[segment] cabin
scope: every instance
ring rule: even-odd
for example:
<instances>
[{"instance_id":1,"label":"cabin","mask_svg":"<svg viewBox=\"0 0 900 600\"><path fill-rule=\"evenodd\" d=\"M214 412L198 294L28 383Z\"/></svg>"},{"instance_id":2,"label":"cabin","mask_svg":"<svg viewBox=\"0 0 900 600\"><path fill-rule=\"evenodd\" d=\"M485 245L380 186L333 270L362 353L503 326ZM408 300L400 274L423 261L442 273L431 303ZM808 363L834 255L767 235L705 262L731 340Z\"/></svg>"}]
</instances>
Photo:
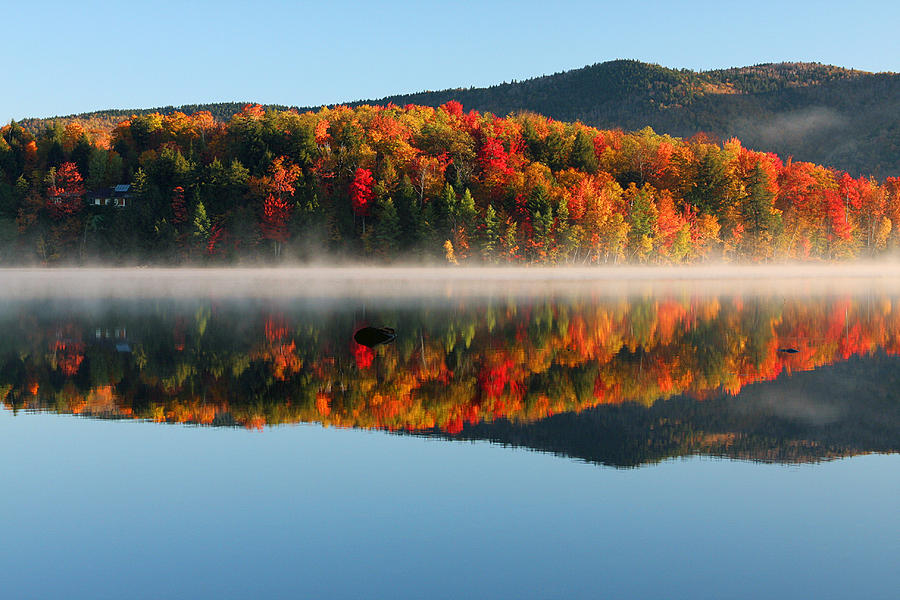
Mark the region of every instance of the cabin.
<instances>
[{"instance_id":1,"label":"cabin","mask_svg":"<svg viewBox=\"0 0 900 600\"><path fill-rule=\"evenodd\" d=\"M123 208L130 204L131 197L131 185L127 184L120 184L110 188L105 188L90 192L86 196L88 206L110 206Z\"/></svg>"}]
</instances>

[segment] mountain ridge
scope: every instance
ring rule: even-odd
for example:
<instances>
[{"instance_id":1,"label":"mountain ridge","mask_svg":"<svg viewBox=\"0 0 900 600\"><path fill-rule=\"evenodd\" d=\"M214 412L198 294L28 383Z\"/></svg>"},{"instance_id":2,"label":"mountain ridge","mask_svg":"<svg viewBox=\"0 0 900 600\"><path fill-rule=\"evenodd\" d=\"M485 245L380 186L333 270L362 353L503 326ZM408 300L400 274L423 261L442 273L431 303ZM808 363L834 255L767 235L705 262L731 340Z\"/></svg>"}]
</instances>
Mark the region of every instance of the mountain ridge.
<instances>
[{"instance_id":1,"label":"mountain ridge","mask_svg":"<svg viewBox=\"0 0 900 600\"><path fill-rule=\"evenodd\" d=\"M503 115L532 111L560 121L577 121L604 129L638 130L649 126L658 132L685 138L701 133L724 140L735 136L750 148L775 152L781 156L833 166L857 175L871 175L879 178L900 173L900 75L892 72L875 73L818 63L796 62L769 63L707 71L675 69L629 59L619 59L520 81L505 82L491 86L424 91L333 104L327 106L396 105L417 104L435 107L455 99L466 109ZM239 111L244 103L223 102L139 109L106 110L47 119L25 119L20 124L33 131L56 119L104 120L109 128L113 120L137 114L208 111L223 122ZM294 108L302 112L320 108L269 104L265 108L279 109Z\"/></svg>"}]
</instances>

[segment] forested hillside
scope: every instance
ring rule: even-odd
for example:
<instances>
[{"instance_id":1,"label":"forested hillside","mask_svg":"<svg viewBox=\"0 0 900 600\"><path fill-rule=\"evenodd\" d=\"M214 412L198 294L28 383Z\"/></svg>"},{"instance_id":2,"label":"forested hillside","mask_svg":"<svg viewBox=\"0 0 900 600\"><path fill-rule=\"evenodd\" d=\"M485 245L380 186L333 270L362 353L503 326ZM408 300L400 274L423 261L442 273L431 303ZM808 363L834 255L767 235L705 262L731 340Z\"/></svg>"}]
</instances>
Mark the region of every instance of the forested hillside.
<instances>
[{"instance_id":1,"label":"forested hillside","mask_svg":"<svg viewBox=\"0 0 900 600\"><path fill-rule=\"evenodd\" d=\"M136 115L107 132L91 132L79 122L51 122L35 136L15 122L0 129L0 259L8 263L105 261L170 263L333 258L380 261L423 260L469 263L612 264L625 262L673 264L710 260L745 261L852 259L894 252L900 245L900 179L880 182L823 166L751 150L734 138L720 144L703 135L681 140L645 128L631 134L525 113L502 118L465 109L453 100L437 108L416 105L341 107L311 112L268 110L249 104L223 124L208 112Z\"/></svg>"},{"instance_id":2,"label":"forested hillside","mask_svg":"<svg viewBox=\"0 0 900 600\"><path fill-rule=\"evenodd\" d=\"M831 165L854 173L881 176L900 174L900 75L889 73L876 74L811 63L783 63L705 72L669 69L636 61L618 60L521 82L513 82L482 89L447 90L386 98L378 103L439 105L450 100L459 100L465 107L503 115L517 111L532 111L562 120L576 120L603 128L641 129L647 125L664 134L687 137L702 131L724 140L736 136L749 147L803 160Z\"/></svg>"},{"instance_id":3,"label":"forested hillside","mask_svg":"<svg viewBox=\"0 0 900 600\"><path fill-rule=\"evenodd\" d=\"M559 120L580 122L602 128L637 130L650 125L657 132L687 138L701 131L721 140L738 136L748 148L775 152L784 157L830 165L860 175L883 177L900 173L900 76L892 73L870 73L811 63L782 63L704 72L669 69L656 65L627 60L617 60L520 82L505 83L487 88L467 88L399 95L349 104L405 105L410 103L435 107L455 99L466 108L505 116L512 112L531 111ZM89 129L110 128L129 114L174 113L174 107L141 111L105 111L78 116ZM234 103L182 106L181 112L209 111L218 119L227 121L242 105ZM30 120L22 124L35 133L45 125L45 120Z\"/></svg>"}]
</instances>

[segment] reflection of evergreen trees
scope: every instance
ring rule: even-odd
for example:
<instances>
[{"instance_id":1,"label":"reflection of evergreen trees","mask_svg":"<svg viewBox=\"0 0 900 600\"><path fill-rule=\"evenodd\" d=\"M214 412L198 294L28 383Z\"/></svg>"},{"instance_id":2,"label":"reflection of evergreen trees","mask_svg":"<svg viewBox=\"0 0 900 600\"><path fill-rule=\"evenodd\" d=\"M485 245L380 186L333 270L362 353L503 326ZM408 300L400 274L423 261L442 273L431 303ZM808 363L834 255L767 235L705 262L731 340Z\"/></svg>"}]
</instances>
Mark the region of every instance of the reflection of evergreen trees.
<instances>
[{"instance_id":1,"label":"reflection of evergreen trees","mask_svg":"<svg viewBox=\"0 0 900 600\"><path fill-rule=\"evenodd\" d=\"M274 303L237 304L194 301L122 304L84 310L38 302L8 306L0 317L0 401L10 408L159 421L253 427L302 422L415 431L438 431L531 446L613 464L633 464L694 452L794 461L874 450L889 450L897 409L896 382L883 353L900 351L900 310L895 299L858 297L806 299L645 297L631 299L553 301L500 299L470 304L314 307ZM353 343L353 332L364 324L393 326L399 334L393 344L372 349ZM821 372L805 373L744 392L735 400L721 394L739 392L749 384L846 360L854 356L871 357ZM802 404L839 391L847 400L820 407ZM829 417L822 422L841 426L826 428L800 420L809 414ZM742 412L759 389L769 390L757 403L764 409ZM796 355L777 352L784 345L798 349ZM873 366L869 376L859 375L866 363Z\"/></svg>"}]
</instances>

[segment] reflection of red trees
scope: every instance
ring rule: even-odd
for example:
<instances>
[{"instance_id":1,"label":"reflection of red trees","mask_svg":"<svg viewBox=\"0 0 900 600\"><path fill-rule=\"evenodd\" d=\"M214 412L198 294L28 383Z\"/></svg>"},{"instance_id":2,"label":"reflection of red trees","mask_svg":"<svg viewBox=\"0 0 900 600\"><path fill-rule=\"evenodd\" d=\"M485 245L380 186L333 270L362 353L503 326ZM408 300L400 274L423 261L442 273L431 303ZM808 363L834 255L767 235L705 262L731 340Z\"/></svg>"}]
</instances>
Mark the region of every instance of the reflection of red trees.
<instances>
[{"instance_id":1,"label":"reflection of red trees","mask_svg":"<svg viewBox=\"0 0 900 600\"><path fill-rule=\"evenodd\" d=\"M120 415L157 421L211 423L221 414L252 429L280 422L315 421L333 425L415 430L437 427L451 433L460 432L467 423L499 419L530 421L562 412L631 401L647 404L682 393L701 399L723 390L735 393L748 384L874 352L900 353L900 302L890 299L864 300L849 298L800 302L746 302L735 299L656 299L633 303L584 304L552 309L560 323L537 336L528 324L540 311L526 306L500 315L492 332L481 326L480 314L467 315L474 327L465 344L443 331L426 332L411 350L389 344L379 351L354 343L332 349L329 336L315 330L307 342L295 337L303 330L282 314L274 314L258 325L252 349L234 354L235 365L248 358L261 368L278 404L275 409L246 406L234 393L233 368L196 372L192 361L201 336L187 335L187 321L176 319L176 347L190 346L190 352L174 358L179 368L157 372L151 364L139 375L156 403L136 410L108 384L80 392L71 380L62 389L42 372L41 361L48 360L48 369L73 379L83 365L85 346L82 333L72 326L48 332L52 361L43 354L29 358L19 390L11 395L38 404L41 396L64 398L58 405L83 414L117 411ZM453 323L450 330L463 331L467 326ZM798 350L793 355L778 351L784 347ZM357 369L346 369L349 357ZM378 369L372 368L378 353Z\"/></svg>"},{"instance_id":2,"label":"reflection of red trees","mask_svg":"<svg viewBox=\"0 0 900 600\"><path fill-rule=\"evenodd\" d=\"M445 431L453 435L460 433L462 431L464 424L463 419L461 415L455 415L450 418L444 427Z\"/></svg>"},{"instance_id":3,"label":"reflection of red trees","mask_svg":"<svg viewBox=\"0 0 900 600\"><path fill-rule=\"evenodd\" d=\"M373 349L367 347L359 344L354 341L351 341L351 351L355 362L358 369L368 369L373 363L375 354Z\"/></svg>"},{"instance_id":4,"label":"reflection of red trees","mask_svg":"<svg viewBox=\"0 0 900 600\"><path fill-rule=\"evenodd\" d=\"M58 369L65 375L70 377L76 375L84 358L84 344L80 342L69 341L65 340L57 340L53 348L56 357Z\"/></svg>"},{"instance_id":5,"label":"reflection of red trees","mask_svg":"<svg viewBox=\"0 0 900 600\"><path fill-rule=\"evenodd\" d=\"M267 344L256 352L251 353L251 357L256 360L263 360L270 364L274 379L281 381L298 372L302 369L303 361L298 355L295 340L286 341L289 336L290 329L284 316L279 314L268 317L264 324L264 333Z\"/></svg>"},{"instance_id":6,"label":"reflection of red trees","mask_svg":"<svg viewBox=\"0 0 900 600\"><path fill-rule=\"evenodd\" d=\"M321 416L326 417L331 413L331 406L330 408L331 399L329 395L323 392L319 392L316 397L316 410Z\"/></svg>"},{"instance_id":7,"label":"reflection of red trees","mask_svg":"<svg viewBox=\"0 0 900 600\"><path fill-rule=\"evenodd\" d=\"M270 342L278 341L288 336L288 330L285 319L283 315L271 316L266 319L264 328L266 340Z\"/></svg>"},{"instance_id":8,"label":"reflection of red trees","mask_svg":"<svg viewBox=\"0 0 900 600\"><path fill-rule=\"evenodd\" d=\"M292 341L289 343L284 343L274 344L267 355L260 355L269 360L272 366L273 376L276 380L283 381L290 375L299 372L302 368L302 360L296 354L296 343Z\"/></svg>"},{"instance_id":9,"label":"reflection of red trees","mask_svg":"<svg viewBox=\"0 0 900 600\"><path fill-rule=\"evenodd\" d=\"M479 387L487 398L499 398L510 382L510 373L515 365L511 358L506 357L498 364L494 364L483 368L478 377L479 383Z\"/></svg>"}]
</instances>

